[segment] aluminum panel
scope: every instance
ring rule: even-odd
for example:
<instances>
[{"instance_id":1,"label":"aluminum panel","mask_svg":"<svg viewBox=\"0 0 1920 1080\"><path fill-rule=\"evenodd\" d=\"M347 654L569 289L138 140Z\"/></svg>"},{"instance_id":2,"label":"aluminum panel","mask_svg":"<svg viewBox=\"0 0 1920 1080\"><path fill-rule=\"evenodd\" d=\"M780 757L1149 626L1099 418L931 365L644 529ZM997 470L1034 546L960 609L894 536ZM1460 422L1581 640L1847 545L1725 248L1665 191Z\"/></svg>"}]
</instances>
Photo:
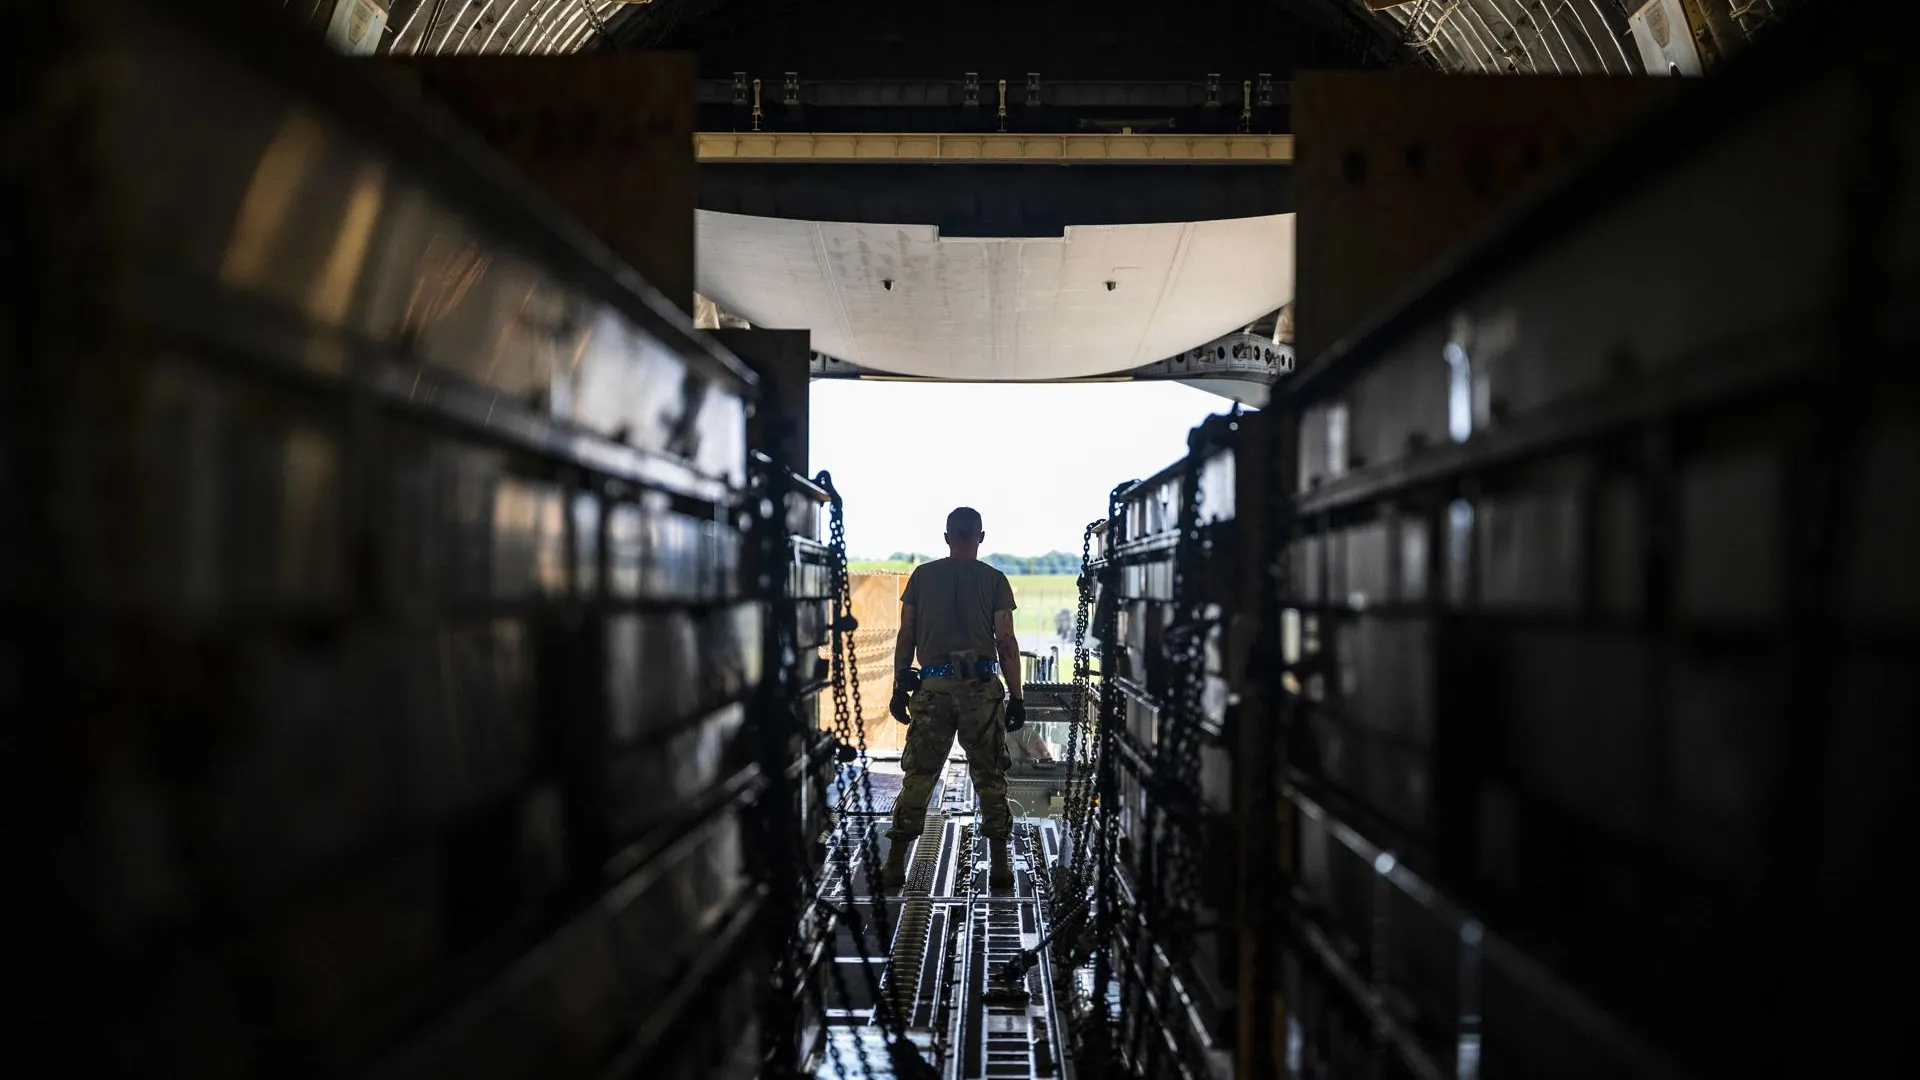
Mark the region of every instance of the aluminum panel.
<instances>
[{"instance_id":1,"label":"aluminum panel","mask_svg":"<svg viewBox=\"0 0 1920 1080\"><path fill-rule=\"evenodd\" d=\"M1840 601L1851 617L1871 626L1913 621L1920 616L1920 572L1913 557L1912 537L1920 536L1920 486L1913 482L1920 473L1920 414L1912 397L1890 397L1883 399L1885 412L1864 436L1860 456L1859 489L1873 495L1855 502L1852 519L1843 526L1848 546L1840 561Z\"/></svg>"},{"instance_id":2,"label":"aluminum panel","mask_svg":"<svg viewBox=\"0 0 1920 1080\"><path fill-rule=\"evenodd\" d=\"M1478 552L1479 602L1487 609L1541 609L1571 611L1581 602L1584 555L1580 492L1577 488L1542 491L1520 491L1482 497L1475 506L1476 521L1483 533Z\"/></svg>"},{"instance_id":3,"label":"aluminum panel","mask_svg":"<svg viewBox=\"0 0 1920 1080\"><path fill-rule=\"evenodd\" d=\"M200 368L180 357L169 357L136 374L129 372L128 405L94 399L101 412L86 416L76 434L96 443L104 453L96 468L120 467L125 505L101 488L83 488L75 495L103 500L84 508L117 523L74 547L74 555L96 561L85 574L101 603L134 604L152 613L173 611L185 619L207 619L234 608L263 612L337 612L346 579L346 453L340 416L287 394ZM124 428L117 425L108 410L127 409Z\"/></svg>"},{"instance_id":4,"label":"aluminum panel","mask_svg":"<svg viewBox=\"0 0 1920 1080\"><path fill-rule=\"evenodd\" d=\"M692 1004L682 984L701 954L737 950L737 918L756 907L748 898L739 823L728 815L717 817L631 875L600 904L582 913L476 996L473 1002L381 1065L373 1075L384 1077L447 1077L476 1074L521 1076L592 1073L619 1054L635 1035L635 1020L664 1007ZM661 927L677 928L673 935L661 935Z\"/></svg>"},{"instance_id":5,"label":"aluminum panel","mask_svg":"<svg viewBox=\"0 0 1920 1080\"><path fill-rule=\"evenodd\" d=\"M616 838L631 838L679 812L728 775L741 752L735 744L746 720L743 706L727 706L692 724L663 731L649 738L616 747L606 763L609 823Z\"/></svg>"},{"instance_id":6,"label":"aluminum panel","mask_svg":"<svg viewBox=\"0 0 1920 1080\"><path fill-rule=\"evenodd\" d=\"M429 186L458 159L422 160L424 148L354 131L165 23L136 15L119 35L95 42L141 91L101 98L96 143L112 174L140 178L110 189L121 204L122 245L132 261L243 296L377 345L389 356L452 373L497 393L501 400L645 450L681 458L705 475L736 484L744 481L745 374L653 296L636 295L630 275L616 287L597 253L553 244L523 210L510 209L491 190L480 196ZM315 341L299 357L308 369L335 376L347 372L347 344ZM357 82L340 93L367 94Z\"/></svg>"},{"instance_id":7,"label":"aluminum panel","mask_svg":"<svg viewBox=\"0 0 1920 1080\"><path fill-rule=\"evenodd\" d=\"M1342 618L1334 623L1334 655L1337 666L1338 706L1349 721L1373 731L1388 734L1428 750L1435 738L1435 692L1436 630L1429 619L1397 617Z\"/></svg>"},{"instance_id":8,"label":"aluminum panel","mask_svg":"<svg viewBox=\"0 0 1920 1080\"><path fill-rule=\"evenodd\" d=\"M1786 540L1784 461L1776 451L1759 451L1716 456L1694 462L1680 475L1678 586L1680 610L1688 617L1704 620L1762 620L1784 613Z\"/></svg>"},{"instance_id":9,"label":"aluminum panel","mask_svg":"<svg viewBox=\"0 0 1920 1080\"><path fill-rule=\"evenodd\" d=\"M762 672L762 609L755 604L703 611L613 615L606 620L605 659L608 735L616 743L632 743L737 699Z\"/></svg>"},{"instance_id":10,"label":"aluminum panel","mask_svg":"<svg viewBox=\"0 0 1920 1080\"><path fill-rule=\"evenodd\" d=\"M1336 549L1341 551L1345 563L1340 578L1344 590L1333 595L1334 600L1356 610L1392 600L1392 561L1389 557L1390 525L1383 520L1347 528L1335 542Z\"/></svg>"},{"instance_id":11,"label":"aluminum panel","mask_svg":"<svg viewBox=\"0 0 1920 1080\"><path fill-rule=\"evenodd\" d=\"M1648 769L1658 735L1651 700L1651 647L1646 642L1615 635L1535 630L1508 634L1489 658L1505 665L1502 715L1507 718L1516 770L1531 795L1615 832L1644 834L1653 826L1660 777Z\"/></svg>"}]
</instances>

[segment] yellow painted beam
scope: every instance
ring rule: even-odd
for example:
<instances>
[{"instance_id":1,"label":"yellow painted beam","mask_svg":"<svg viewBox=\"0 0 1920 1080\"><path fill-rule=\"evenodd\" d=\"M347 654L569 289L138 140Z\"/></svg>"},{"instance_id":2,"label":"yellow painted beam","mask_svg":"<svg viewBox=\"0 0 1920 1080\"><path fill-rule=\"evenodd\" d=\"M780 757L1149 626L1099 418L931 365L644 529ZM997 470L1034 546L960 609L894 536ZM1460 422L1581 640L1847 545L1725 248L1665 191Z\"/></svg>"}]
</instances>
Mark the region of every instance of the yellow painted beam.
<instances>
[{"instance_id":1,"label":"yellow painted beam","mask_svg":"<svg viewBox=\"0 0 1920 1080\"><path fill-rule=\"evenodd\" d=\"M1294 151L1292 135L976 134L778 133L695 133L696 160L707 163L831 163L892 162L925 163L1252 164L1292 163Z\"/></svg>"}]
</instances>

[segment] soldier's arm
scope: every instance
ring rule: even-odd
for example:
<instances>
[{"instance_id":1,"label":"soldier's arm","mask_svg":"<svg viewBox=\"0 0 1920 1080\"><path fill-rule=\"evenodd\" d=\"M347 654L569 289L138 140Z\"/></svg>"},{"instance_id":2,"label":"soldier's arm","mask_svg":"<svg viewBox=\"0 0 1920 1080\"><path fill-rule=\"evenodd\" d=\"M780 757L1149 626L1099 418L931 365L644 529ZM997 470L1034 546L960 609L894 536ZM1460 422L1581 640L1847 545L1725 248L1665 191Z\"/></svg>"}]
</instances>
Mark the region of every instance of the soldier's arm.
<instances>
[{"instance_id":1,"label":"soldier's arm","mask_svg":"<svg viewBox=\"0 0 1920 1080\"><path fill-rule=\"evenodd\" d=\"M994 626L996 647L1002 672L1011 698L1018 700L1024 696L1021 678L1021 659L1014 628L1011 610L999 610L994 613Z\"/></svg>"},{"instance_id":2,"label":"soldier's arm","mask_svg":"<svg viewBox=\"0 0 1920 1080\"><path fill-rule=\"evenodd\" d=\"M894 663L894 670L897 675L911 666L914 658L915 626L915 608L913 604L903 602L901 610L900 626L896 639Z\"/></svg>"}]
</instances>

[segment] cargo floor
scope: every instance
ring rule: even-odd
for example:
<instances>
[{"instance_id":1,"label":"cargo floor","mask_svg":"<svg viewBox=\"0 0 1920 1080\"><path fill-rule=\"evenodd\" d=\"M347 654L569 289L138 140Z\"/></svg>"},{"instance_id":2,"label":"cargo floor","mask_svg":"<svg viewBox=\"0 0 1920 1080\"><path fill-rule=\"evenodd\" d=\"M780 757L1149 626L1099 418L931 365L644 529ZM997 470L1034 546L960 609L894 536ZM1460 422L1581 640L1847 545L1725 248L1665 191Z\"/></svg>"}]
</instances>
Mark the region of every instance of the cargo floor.
<instances>
[{"instance_id":1,"label":"cargo floor","mask_svg":"<svg viewBox=\"0 0 1920 1080\"><path fill-rule=\"evenodd\" d=\"M838 964L856 971L863 963L882 973L879 988L904 1022L905 1037L930 1069L921 1075L957 1080L994 1077L1070 1077L1064 1053L1063 1003L1056 999L1052 965L1044 950L1021 979L1005 979L1006 964L1047 935L1052 908L1036 872L1045 865L1045 853L1058 851L1056 822L1048 818L1017 818L1014 846L1015 884L1009 891L988 888L985 844L973 833L974 801L964 763L952 763L930 801L926 828L910 860L907 885L885 903L892 935L886 955L839 955ZM875 1004L848 971L845 1000L833 1002L828 1011L830 1029L815 1075L823 1080L906 1076L889 1056L886 1037L875 1020ZM854 881L865 887L858 829L873 828L883 858L887 843L878 803L890 809L899 778L876 771L873 780L876 815L842 814L837 848L855 859ZM871 896L856 896L859 909L870 910ZM840 900L841 890L828 888L828 899Z\"/></svg>"}]
</instances>

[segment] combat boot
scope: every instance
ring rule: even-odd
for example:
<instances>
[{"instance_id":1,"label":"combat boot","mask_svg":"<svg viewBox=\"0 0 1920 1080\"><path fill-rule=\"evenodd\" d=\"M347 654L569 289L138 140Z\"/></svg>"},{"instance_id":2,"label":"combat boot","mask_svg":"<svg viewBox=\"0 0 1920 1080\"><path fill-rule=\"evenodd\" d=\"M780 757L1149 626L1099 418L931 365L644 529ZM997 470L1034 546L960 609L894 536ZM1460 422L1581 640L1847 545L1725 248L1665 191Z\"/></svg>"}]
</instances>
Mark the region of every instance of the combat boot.
<instances>
[{"instance_id":1,"label":"combat boot","mask_svg":"<svg viewBox=\"0 0 1920 1080\"><path fill-rule=\"evenodd\" d=\"M881 886L886 889L897 889L903 887L907 876L907 860L912 841L904 838L899 838L892 841L888 854L881 867Z\"/></svg>"},{"instance_id":2,"label":"combat boot","mask_svg":"<svg viewBox=\"0 0 1920 1080\"><path fill-rule=\"evenodd\" d=\"M1000 889L1011 888L1015 883L1010 854L1010 842L1006 839L989 839L988 844L990 859L989 884L991 888Z\"/></svg>"}]
</instances>

